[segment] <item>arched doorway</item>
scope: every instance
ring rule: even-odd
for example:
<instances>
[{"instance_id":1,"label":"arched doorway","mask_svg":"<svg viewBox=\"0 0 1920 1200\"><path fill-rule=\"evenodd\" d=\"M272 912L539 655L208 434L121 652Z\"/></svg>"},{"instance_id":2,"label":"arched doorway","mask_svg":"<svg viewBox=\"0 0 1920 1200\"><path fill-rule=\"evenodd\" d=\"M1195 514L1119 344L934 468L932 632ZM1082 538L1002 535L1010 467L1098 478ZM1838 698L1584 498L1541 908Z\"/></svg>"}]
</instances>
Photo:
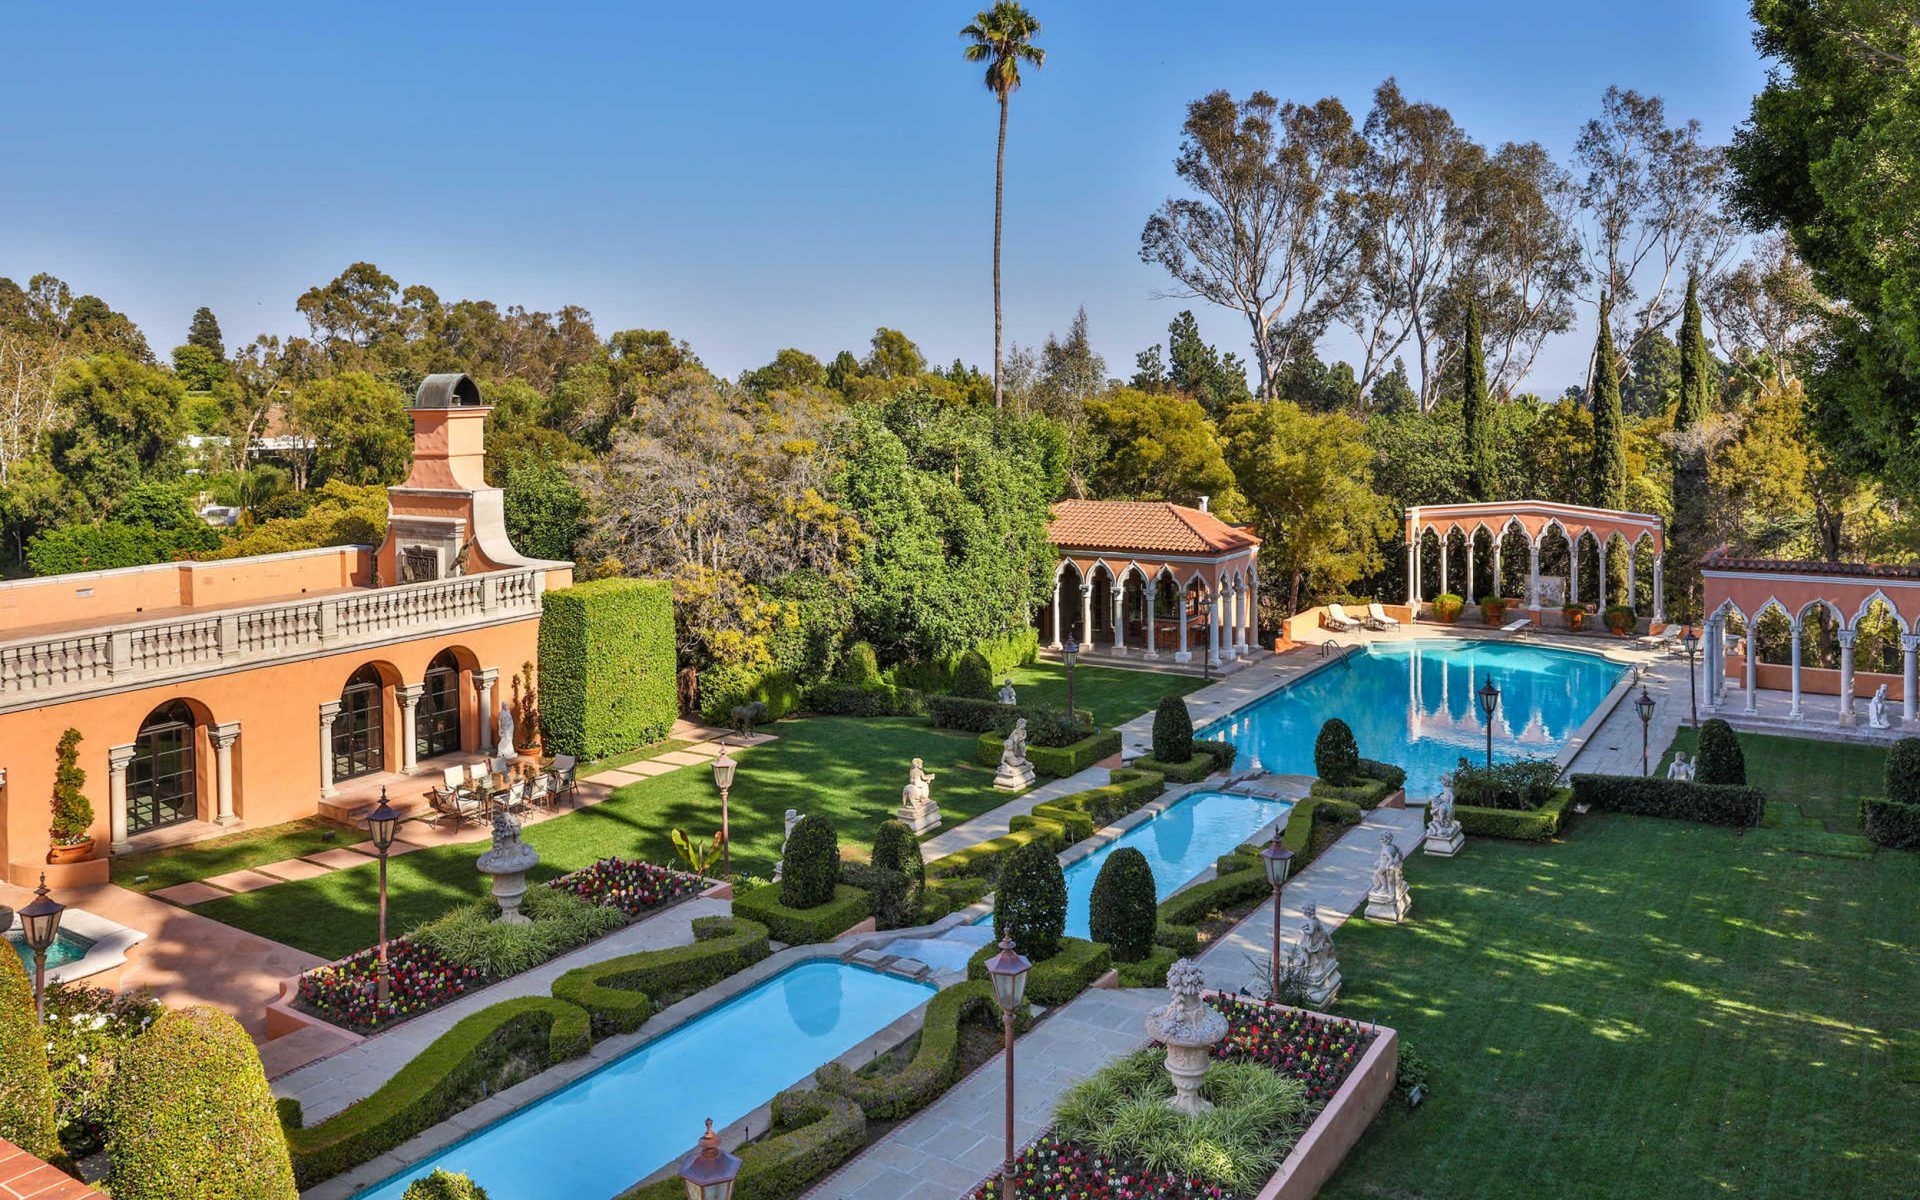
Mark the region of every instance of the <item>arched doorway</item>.
<instances>
[{"instance_id":1,"label":"arched doorway","mask_svg":"<svg viewBox=\"0 0 1920 1200\"><path fill-rule=\"evenodd\" d=\"M127 832L136 835L198 818L198 784L195 757L196 728L193 713L186 703L175 699L154 709L143 722L134 743L134 755L127 767Z\"/></svg>"},{"instance_id":2,"label":"arched doorway","mask_svg":"<svg viewBox=\"0 0 1920 1200\"><path fill-rule=\"evenodd\" d=\"M333 778L336 782L382 771L385 767L384 689L381 674L375 666L368 664L355 671L341 693L340 711L334 723L332 736Z\"/></svg>"},{"instance_id":3,"label":"arched doorway","mask_svg":"<svg viewBox=\"0 0 1920 1200\"><path fill-rule=\"evenodd\" d=\"M453 650L444 650L433 659L426 670L416 718L415 755L419 759L457 752L462 748L460 668Z\"/></svg>"}]
</instances>

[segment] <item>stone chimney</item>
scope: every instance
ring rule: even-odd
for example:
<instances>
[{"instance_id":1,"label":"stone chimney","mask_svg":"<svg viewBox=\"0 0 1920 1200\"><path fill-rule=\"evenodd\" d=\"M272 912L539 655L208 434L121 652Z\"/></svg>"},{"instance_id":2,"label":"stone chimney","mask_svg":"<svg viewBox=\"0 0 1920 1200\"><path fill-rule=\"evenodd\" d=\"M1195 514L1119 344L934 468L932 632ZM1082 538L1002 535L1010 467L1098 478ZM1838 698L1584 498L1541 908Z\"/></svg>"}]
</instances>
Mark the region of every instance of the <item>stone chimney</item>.
<instances>
[{"instance_id":1,"label":"stone chimney","mask_svg":"<svg viewBox=\"0 0 1920 1200\"><path fill-rule=\"evenodd\" d=\"M1204 513L1209 511L1210 496L1206 495L1199 496L1198 507L1199 511Z\"/></svg>"}]
</instances>

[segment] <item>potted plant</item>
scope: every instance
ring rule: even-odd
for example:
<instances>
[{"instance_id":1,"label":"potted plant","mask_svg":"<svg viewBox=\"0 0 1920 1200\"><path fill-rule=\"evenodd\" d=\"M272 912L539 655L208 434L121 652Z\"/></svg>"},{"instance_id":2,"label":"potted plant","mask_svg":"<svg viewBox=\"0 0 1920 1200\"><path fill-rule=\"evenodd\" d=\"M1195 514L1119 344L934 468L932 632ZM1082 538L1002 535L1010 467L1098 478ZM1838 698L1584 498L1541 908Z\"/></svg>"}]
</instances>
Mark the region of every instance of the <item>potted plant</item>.
<instances>
[{"instance_id":1,"label":"potted plant","mask_svg":"<svg viewBox=\"0 0 1920 1200\"><path fill-rule=\"evenodd\" d=\"M1634 629L1637 624L1637 617L1633 609L1625 605L1613 605L1608 607L1602 615L1604 623L1608 630L1616 635L1624 636Z\"/></svg>"},{"instance_id":2,"label":"potted plant","mask_svg":"<svg viewBox=\"0 0 1920 1200\"><path fill-rule=\"evenodd\" d=\"M1507 598L1495 596L1484 597L1480 602L1480 607L1484 622L1489 625L1498 625L1502 623L1506 609L1512 602Z\"/></svg>"},{"instance_id":3,"label":"potted plant","mask_svg":"<svg viewBox=\"0 0 1920 1200\"><path fill-rule=\"evenodd\" d=\"M1464 607L1464 600L1459 594L1443 593L1432 600L1432 612L1436 620L1445 623L1452 623L1458 618Z\"/></svg>"},{"instance_id":4,"label":"potted plant","mask_svg":"<svg viewBox=\"0 0 1920 1200\"><path fill-rule=\"evenodd\" d=\"M90 858L94 848L94 839L90 832L94 817L92 805L82 792L86 779L85 771L79 767L77 748L83 737L76 728L67 728L58 743L56 776L52 797L52 818L49 829L50 847L46 860L51 864L78 862Z\"/></svg>"},{"instance_id":5,"label":"potted plant","mask_svg":"<svg viewBox=\"0 0 1920 1200\"><path fill-rule=\"evenodd\" d=\"M1577 632L1584 629L1587 613L1584 607L1573 605L1567 605L1562 608L1562 614L1568 630Z\"/></svg>"}]
</instances>

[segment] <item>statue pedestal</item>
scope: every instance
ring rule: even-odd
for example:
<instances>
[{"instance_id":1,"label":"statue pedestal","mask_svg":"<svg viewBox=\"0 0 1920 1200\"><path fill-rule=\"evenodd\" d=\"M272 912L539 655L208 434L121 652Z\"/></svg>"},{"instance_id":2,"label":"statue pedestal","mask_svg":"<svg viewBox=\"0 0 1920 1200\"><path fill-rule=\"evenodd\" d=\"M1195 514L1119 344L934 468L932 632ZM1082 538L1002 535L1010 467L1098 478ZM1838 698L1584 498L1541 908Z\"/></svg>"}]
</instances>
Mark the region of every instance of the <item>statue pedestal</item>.
<instances>
[{"instance_id":1,"label":"statue pedestal","mask_svg":"<svg viewBox=\"0 0 1920 1200\"><path fill-rule=\"evenodd\" d=\"M1367 919L1390 923L1401 923L1410 909L1410 895L1403 878L1396 877L1394 885L1384 890L1369 891L1365 913Z\"/></svg>"},{"instance_id":2,"label":"statue pedestal","mask_svg":"<svg viewBox=\"0 0 1920 1200\"><path fill-rule=\"evenodd\" d=\"M1303 997L1309 1008L1323 1012L1338 996L1342 981L1337 961L1330 952L1323 956L1308 956Z\"/></svg>"},{"instance_id":3,"label":"statue pedestal","mask_svg":"<svg viewBox=\"0 0 1920 1200\"><path fill-rule=\"evenodd\" d=\"M1030 762L1023 760L1017 763L1002 762L992 785L997 790L1016 793L1026 790L1034 784L1036 777L1035 772Z\"/></svg>"},{"instance_id":4,"label":"statue pedestal","mask_svg":"<svg viewBox=\"0 0 1920 1200\"><path fill-rule=\"evenodd\" d=\"M1437 829L1431 825L1426 830L1422 847L1424 853L1435 856L1450 857L1458 853L1464 843L1464 834L1460 825L1456 822L1446 829Z\"/></svg>"},{"instance_id":5,"label":"statue pedestal","mask_svg":"<svg viewBox=\"0 0 1920 1200\"><path fill-rule=\"evenodd\" d=\"M929 798L924 800L904 801L897 811L895 816L916 836L937 828L942 824L942 817L937 803Z\"/></svg>"}]
</instances>

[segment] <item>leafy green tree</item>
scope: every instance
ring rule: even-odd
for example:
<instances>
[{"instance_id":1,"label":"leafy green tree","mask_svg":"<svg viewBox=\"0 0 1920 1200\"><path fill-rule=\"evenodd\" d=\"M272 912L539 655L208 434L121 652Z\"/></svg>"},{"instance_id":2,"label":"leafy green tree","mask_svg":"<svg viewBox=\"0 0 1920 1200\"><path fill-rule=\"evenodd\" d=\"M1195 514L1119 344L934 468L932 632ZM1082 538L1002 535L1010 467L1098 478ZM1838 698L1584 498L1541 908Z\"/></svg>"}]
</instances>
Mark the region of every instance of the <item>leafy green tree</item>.
<instances>
[{"instance_id":1,"label":"leafy green tree","mask_svg":"<svg viewBox=\"0 0 1920 1200\"><path fill-rule=\"evenodd\" d=\"M1212 496L1214 509L1229 521L1237 519L1242 500L1223 455L1217 431L1199 401L1177 392L1152 393L1128 387L1109 390L1086 401L1089 431L1102 447L1089 479L1091 493L1098 498L1169 500L1193 506L1201 496Z\"/></svg>"},{"instance_id":2,"label":"leafy green tree","mask_svg":"<svg viewBox=\"0 0 1920 1200\"><path fill-rule=\"evenodd\" d=\"M192 314L186 343L195 346L212 354L216 362L225 362L226 350L220 326L215 315L209 307L201 306Z\"/></svg>"},{"instance_id":3,"label":"leafy green tree","mask_svg":"<svg viewBox=\"0 0 1920 1200\"><path fill-rule=\"evenodd\" d=\"M962 655L955 669L952 692L953 696L975 699L989 699L993 697L994 688L990 664L978 650L970 649Z\"/></svg>"},{"instance_id":4,"label":"leafy green tree","mask_svg":"<svg viewBox=\"0 0 1920 1200\"><path fill-rule=\"evenodd\" d=\"M1149 862L1141 851L1131 846L1115 850L1101 866L1089 898L1089 931L1092 940L1110 945L1113 959L1119 962L1139 962L1152 952L1157 925L1157 904L1156 885Z\"/></svg>"},{"instance_id":5,"label":"leafy green tree","mask_svg":"<svg viewBox=\"0 0 1920 1200\"><path fill-rule=\"evenodd\" d=\"M1310 346L1295 354L1278 373L1274 382L1273 394L1310 412L1343 412L1358 415L1361 409L1361 393L1351 366L1342 360L1327 365ZM1395 361L1400 384L1406 384L1405 364Z\"/></svg>"},{"instance_id":6,"label":"leafy green tree","mask_svg":"<svg viewBox=\"0 0 1920 1200\"><path fill-rule=\"evenodd\" d=\"M1482 501L1494 500L1498 491L1499 479L1495 445L1488 410L1487 379L1478 302L1470 296L1467 302L1464 331L1465 345L1462 360L1462 390L1461 413L1468 460L1467 489L1472 499Z\"/></svg>"},{"instance_id":7,"label":"leafy green tree","mask_svg":"<svg viewBox=\"0 0 1920 1200\"><path fill-rule=\"evenodd\" d=\"M1314 756L1316 774L1328 783L1338 786L1350 785L1358 775L1360 758L1356 740L1350 727L1340 718L1331 718L1324 722L1316 738Z\"/></svg>"},{"instance_id":8,"label":"leafy green tree","mask_svg":"<svg viewBox=\"0 0 1920 1200\"><path fill-rule=\"evenodd\" d=\"M1068 906L1068 895L1061 867L1051 846L1044 839L1028 842L1013 852L996 885L994 904L994 939L1011 938L1017 951L1035 963L1057 954L1064 936Z\"/></svg>"},{"instance_id":9,"label":"leafy green tree","mask_svg":"<svg viewBox=\"0 0 1920 1200\"><path fill-rule=\"evenodd\" d=\"M1038 69L1044 65L1046 52L1032 43L1042 28L1039 21L1023 6L1013 0L1000 0L991 8L977 12L973 22L959 32L969 42L963 51L966 62L986 64L984 84L996 97L999 110L998 139L996 161L993 266L994 300L994 397L996 408L1004 406L1002 379L1002 336L1001 255L1003 235L1005 149L1010 95L1022 85L1021 67L1024 62Z\"/></svg>"},{"instance_id":10,"label":"leafy green tree","mask_svg":"<svg viewBox=\"0 0 1920 1200\"><path fill-rule=\"evenodd\" d=\"M432 1173L411 1183L404 1194L401 1200L488 1200L488 1193L465 1174L436 1169Z\"/></svg>"},{"instance_id":11,"label":"leafy green tree","mask_svg":"<svg viewBox=\"0 0 1920 1200\"><path fill-rule=\"evenodd\" d=\"M406 411L407 397L399 387L361 371L350 371L304 385L294 394L290 415L296 431L315 440L315 477L320 480L336 480L352 484L397 484L405 477L411 455L411 427Z\"/></svg>"},{"instance_id":12,"label":"leafy green tree","mask_svg":"<svg viewBox=\"0 0 1920 1200\"><path fill-rule=\"evenodd\" d=\"M187 343L175 348L172 354L173 371L187 391L208 393L227 378L226 364L211 351L195 343Z\"/></svg>"},{"instance_id":13,"label":"leafy green tree","mask_svg":"<svg viewBox=\"0 0 1920 1200\"><path fill-rule=\"evenodd\" d=\"M1683 366L1681 348L1661 330L1652 330L1636 344L1621 381L1622 413L1631 419L1661 416L1673 410L1679 398Z\"/></svg>"},{"instance_id":14,"label":"leafy green tree","mask_svg":"<svg viewBox=\"0 0 1920 1200\"><path fill-rule=\"evenodd\" d=\"M875 332L870 342L870 354L861 362L861 374L868 377L889 380L909 380L925 371L926 364L925 356L917 345L901 331L880 326Z\"/></svg>"},{"instance_id":15,"label":"leafy green tree","mask_svg":"<svg viewBox=\"0 0 1920 1200\"><path fill-rule=\"evenodd\" d=\"M1391 368L1379 375L1367 397L1368 408L1375 414L1396 414L1420 410L1419 396L1412 386L1404 360L1396 358Z\"/></svg>"},{"instance_id":16,"label":"leafy green tree","mask_svg":"<svg viewBox=\"0 0 1920 1200\"><path fill-rule=\"evenodd\" d=\"M1193 310L1183 310L1169 324L1167 348L1169 384L1176 390L1193 397L1215 421L1222 420L1232 404L1251 399L1244 363L1233 353L1222 354L1201 337Z\"/></svg>"},{"instance_id":17,"label":"leafy green tree","mask_svg":"<svg viewBox=\"0 0 1920 1200\"><path fill-rule=\"evenodd\" d=\"M1593 438L1588 480L1589 503L1597 507L1619 510L1625 504L1627 485L1619 375L1607 306L1602 304L1595 353L1593 410Z\"/></svg>"},{"instance_id":18,"label":"leafy green tree","mask_svg":"<svg viewBox=\"0 0 1920 1200\"><path fill-rule=\"evenodd\" d=\"M795 826L787 842L782 862L780 893L780 904L792 909L807 909L831 902L839 879L840 857L837 832L831 820L820 814L812 814L802 818Z\"/></svg>"},{"instance_id":19,"label":"leafy green tree","mask_svg":"<svg viewBox=\"0 0 1920 1200\"><path fill-rule=\"evenodd\" d=\"M1679 391L1674 423L1675 432L1685 432L1700 424L1709 415L1719 374L1703 333L1703 320L1699 302L1697 276L1690 274L1683 312L1679 348Z\"/></svg>"},{"instance_id":20,"label":"leafy green tree","mask_svg":"<svg viewBox=\"0 0 1920 1200\"><path fill-rule=\"evenodd\" d=\"M69 362L62 370L54 389L54 403L67 417L48 437L49 459L55 470L90 504L103 511L139 481L172 478L179 471L183 389L172 373L115 352Z\"/></svg>"},{"instance_id":21,"label":"leafy green tree","mask_svg":"<svg viewBox=\"0 0 1920 1200\"><path fill-rule=\"evenodd\" d=\"M1165 763L1184 764L1194 755L1194 732L1191 717L1184 698L1177 696L1162 697L1157 707L1152 728L1152 747L1154 760Z\"/></svg>"},{"instance_id":22,"label":"leafy green tree","mask_svg":"<svg viewBox=\"0 0 1920 1200\"><path fill-rule=\"evenodd\" d=\"M773 360L765 366L744 373L740 384L753 395L763 398L775 391L825 387L829 384L827 368L812 355L798 349L786 348L777 352Z\"/></svg>"},{"instance_id":23,"label":"leafy green tree","mask_svg":"<svg viewBox=\"0 0 1920 1200\"><path fill-rule=\"evenodd\" d=\"M85 571L105 570L163 562L168 560L149 530L115 521L55 526L36 533L27 543L25 557L29 569L37 576L61 575Z\"/></svg>"},{"instance_id":24,"label":"leafy green tree","mask_svg":"<svg viewBox=\"0 0 1920 1200\"><path fill-rule=\"evenodd\" d=\"M69 727L62 735L56 750L56 770L52 801L51 837L55 845L70 846L84 841L89 835L95 815L93 807L84 792L87 774L78 764L78 747L83 737L78 729Z\"/></svg>"},{"instance_id":25,"label":"leafy green tree","mask_svg":"<svg viewBox=\"0 0 1920 1200\"><path fill-rule=\"evenodd\" d=\"M505 520L509 540L522 554L543 559L572 560L583 526L585 499L567 472L549 463L528 462L510 469L503 492Z\"/></svg>"},{"instance_id":26,"label":"leafy green tree","mask_svg":"<svg viewBox=\"0 0 1920 1200\"><path fill-rule=\"evenodd\" d=\"M218 503L239 508L242 520L251 520L260 508L289 490L290 478L285 470L270 464L261 464L242 471L229 473L215 480L212 492Z\"/></svg>"},{"instance_id":27,"label":"leafy green tree","mask_svg":"<svg viewBox=\"0 0 1920 1200\"><path fill-rule=\"evenodd\" d=\"M1747 782L1743 752L1733 729L1723 718L1712 718L1702 723L1699 731L1695 781L1702 784L1743 785Z\"/></svg>"}]
</instances>

